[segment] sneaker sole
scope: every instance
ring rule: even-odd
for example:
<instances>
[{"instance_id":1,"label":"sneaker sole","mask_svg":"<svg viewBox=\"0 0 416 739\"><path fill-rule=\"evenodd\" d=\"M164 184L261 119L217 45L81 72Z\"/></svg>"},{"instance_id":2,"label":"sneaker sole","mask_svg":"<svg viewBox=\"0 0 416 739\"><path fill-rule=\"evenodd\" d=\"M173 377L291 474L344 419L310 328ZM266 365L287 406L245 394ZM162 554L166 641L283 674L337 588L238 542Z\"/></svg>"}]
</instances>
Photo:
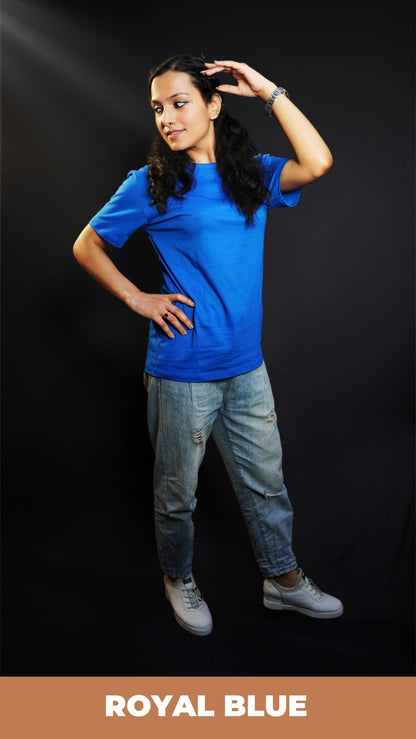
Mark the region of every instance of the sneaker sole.
<instances>
[{"instance_id":1,"label":"sneaker sole","mask_svg":"<svg viewBox=\"0 0 416 739\"><path fill-rule=\"evenodd\" d=\"M201 636L208 635L212 633L213 628L212 626L208 627L200 627L202 628L195 627L182 620L175 611L173 611L175 618L177 622L181 627L194 635Z\"/></svg>"},{"instance_id":2,"label":"sneaker sole","mask_svg":"<svg viewBox=\"0 0 416 739\"><path fill-rule=\"evenodd\" d=\"M340 617L343 613L343 605L335 611L317 611L305 608L287 605L268 598L264 595L263 603L266 608L273 610L281 610L296 611L313 618L324 619L328 619Z\"/></svg>"},{"instance_id":3,"label":"sneaker sole","mask_svg":"<svg viewBox=\"0 0 416 739\"><path fill-rule=\"evenodd\" d=\"M194 635L203 636L211 634L214 626L200 627L193 626L186 622L177 614L172 605L169 597L165 589L165 595L171 606L175 618L177 622L181 627Z\"/></svg>"}]
</instances>

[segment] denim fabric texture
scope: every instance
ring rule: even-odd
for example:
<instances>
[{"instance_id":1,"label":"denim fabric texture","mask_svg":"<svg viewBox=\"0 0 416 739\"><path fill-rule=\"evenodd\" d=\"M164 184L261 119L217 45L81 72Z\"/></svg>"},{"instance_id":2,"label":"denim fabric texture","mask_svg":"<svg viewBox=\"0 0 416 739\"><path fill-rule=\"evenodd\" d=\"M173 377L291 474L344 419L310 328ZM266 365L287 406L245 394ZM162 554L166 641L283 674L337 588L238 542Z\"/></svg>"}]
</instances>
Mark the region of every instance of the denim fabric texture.
<instances>
[{"instance_id":1,"label":"denim fabric texture","mask_svg":"<svg viewBox=\"0 0 416 739\"><path fill-rule=\"evenodd\" d=\"M151 441L155 452L154 485L155 524L158 553L162 571L174 578L188 576L192 570L194 527L192 516L195 507L199 468L203 460L207 441L211 433L218 447L237 497L248 531L262 577L274 577L294 569L297 565L291 546L293 512L283 480L282 467L282 451L273 396L264 362L260 367L250 372L223 380L192 383L173 381L144 374L144 381L148 394L148 424Z\"/></svg>"}]
</instances>

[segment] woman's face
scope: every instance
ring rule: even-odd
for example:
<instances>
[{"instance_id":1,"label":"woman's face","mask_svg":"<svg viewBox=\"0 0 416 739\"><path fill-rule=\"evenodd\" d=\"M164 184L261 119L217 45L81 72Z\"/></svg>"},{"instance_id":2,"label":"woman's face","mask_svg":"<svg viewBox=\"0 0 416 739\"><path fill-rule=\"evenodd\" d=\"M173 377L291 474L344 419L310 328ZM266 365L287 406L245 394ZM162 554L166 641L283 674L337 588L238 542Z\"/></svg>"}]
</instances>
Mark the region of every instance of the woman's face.
<instances>
[{"instance_id":1,"label":"woman's face","mask_svg":"<svg viewBox=\"0 0 416 739\"><path fill-rule=\"evenodd\" d=\"M151 105L155 113L155 122L160 133L173 151L187 151L194 162L204 162L215 161L215 144L214 119L218 116L221 106L221 96L215 92L211 101L206 103L197 88L192 82L191 76L184 72L169 71L153 79L151 87Z\"/></svg>"}]
</instances>

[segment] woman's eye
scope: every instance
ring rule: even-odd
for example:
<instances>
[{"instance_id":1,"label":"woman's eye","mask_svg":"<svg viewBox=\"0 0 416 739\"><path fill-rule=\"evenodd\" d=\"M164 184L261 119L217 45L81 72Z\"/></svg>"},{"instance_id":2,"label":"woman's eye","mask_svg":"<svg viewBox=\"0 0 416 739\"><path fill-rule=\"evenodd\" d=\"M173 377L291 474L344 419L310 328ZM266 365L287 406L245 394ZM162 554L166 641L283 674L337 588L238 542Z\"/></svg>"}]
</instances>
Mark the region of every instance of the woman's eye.
<instances>
[{"instance_id":1,"label":"woman's eye","mask_svg":"<svg viewBox=\"0 0 416 739\"><path fill-rule=\"evenodd\" d=\"M174 103L175 107L181 107L185 105L186 103L186 101L177 101Z\"/></svg>"},{"instance_id":2,"label":"woman's eye","mask_svg":"<svg viewBox=\"0 0 416 739\"><path fill-rule=\"evenodd\" d=\"M160 115L162 112L162 108L160 107L156 107L152 110L154 110L155 114Z\"/></svg>"}]
</instances>

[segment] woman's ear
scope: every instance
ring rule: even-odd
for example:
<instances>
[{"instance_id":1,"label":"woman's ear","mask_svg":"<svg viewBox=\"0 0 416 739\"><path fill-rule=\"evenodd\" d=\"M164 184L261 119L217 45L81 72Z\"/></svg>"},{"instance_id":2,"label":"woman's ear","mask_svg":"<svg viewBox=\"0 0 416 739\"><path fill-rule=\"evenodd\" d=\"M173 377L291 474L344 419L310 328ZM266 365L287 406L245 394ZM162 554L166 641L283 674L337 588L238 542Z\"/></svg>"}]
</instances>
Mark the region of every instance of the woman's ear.
<instances>
[{"instance_id":1,"label":"woman's ear","mask_svg":"<svg viewBox=\"0 0 416 739\"><path fill-rule=\"evenodd\" d=\"M214 93L209 103L210 115L211 120L216 119L219 115L221 110L222 102L222 96L218 93Z\"/></svg>"}]
</instances>

